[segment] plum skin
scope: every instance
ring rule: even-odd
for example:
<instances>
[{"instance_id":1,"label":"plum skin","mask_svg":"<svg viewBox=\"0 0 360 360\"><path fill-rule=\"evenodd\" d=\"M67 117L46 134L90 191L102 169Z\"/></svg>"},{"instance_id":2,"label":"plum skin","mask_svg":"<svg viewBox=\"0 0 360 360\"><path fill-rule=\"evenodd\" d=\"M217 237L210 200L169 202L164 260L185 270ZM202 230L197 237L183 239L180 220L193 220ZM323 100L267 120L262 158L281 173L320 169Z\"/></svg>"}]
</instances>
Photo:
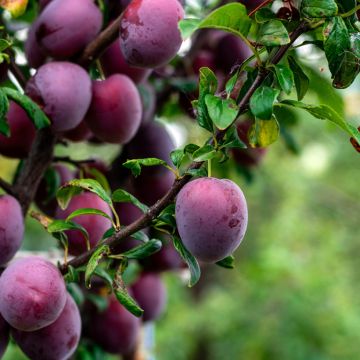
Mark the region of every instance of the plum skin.
<instances>
[{"instance_id":1,"label":"plum skin","mask_svg":"<svg viewBox=\"0 0 360 360\"><path fill-rule=\"evenodd\" d=\"M9 195L0 196L0 265L3 265L13 258L15 254L19 249L21 245L23 240L24 230L24 221L21 207L18 201L13 197Z\"/></svg>"},{"instance_id":2,"label":"plum skin","mask_svg":"<svg viewBox=\"0 0 360 360\"><path fill-rule=\"evenodd\" d=\"M142 113L142 104L140 95L135 85L130 78L125 75L115 74L105 80L93 82L93 96L89 110L86 117L86 122L90 129L99 139L109 143L124 144L130 141L135 135L138 130L141 123Z\"/></svg>"},{"instance_id":3,"label":"plum skin","mask_svg":"<svg viewBox=\"0 0 360 360\"><path fill-rule=\"evenodd\" d=\"M0 313L11 326L19 330L26 331L35 331L51 324L56 320L64 308L66 300L66 291L65 284L60 272L54 265L47 261L37 257L30 257L17 260L7 267L0 278Z\"/></svg>"},{"instance_id":4,"label":"plum skin","mask_svg":"<svg viewBox=\"0 0 360 360\"><path fill-rule=\"evenodd\" d=\"M49 117L52 122L52 129L56 131L64 131L74 129L83 119L89 107L91 100L91 81L87 72L78 65L68 62L51 62L40 67L34 77L29 80L26 87L26 94L38 104Z\"/></svg>"},{"instance_id":5,"label":"plum skin","mask_svg":"<svg viewBox=\"0 0 360 360\"><path fill-rule=\"evenodd\" d=\"M81 334L81 319L79 310L76 304L70 295L68 293L65 306L58 318L50 325L39 330L31 332L26 332L12 329L11 333L14 339L21 349L30 359L39 360L55 360L68 359L76 350Z\"/></svg>"},{"instance_id":6,"label":"plum skin","mask_svg":"<svg viewBox=\"0 0 360 360\"><path fill-rule=\"evenodd\" d=\"M178 27L178 23L184 16L184 11L180 3L176 0L133 0L126 8L120 24L120 45L126 61L133 66L149 68L155 68L166 64L175 56L181 45L182 41Z\"/></svg>"},{"instance_id":7,"label":"plum skin","mask_svg":"<svg viewBox=\"0 0 360 360\"><path fill-rule=\"evenodd\" d=\"M236 184L229 180L208 177L194 180L185 185L179 193L176 202L176 221L178 230L181 238L186 248L198 259L204 262L213 263L218 261L232 254L234 250L238 247L244 236L247 227L248 215L247 205L245 197L242 191Z\"/></svg>"},{"instance_id":8,"label":"plum skin","mask_svg":"<svg viewBox=\"0 0 360 360\"><path fill-rule=\"evenodd\" d=\"M112 216L111 210L108 204L97 196L95 193L85 192L72 198L68 206L65 210L57 209L55 217L58 219L65 219L75 210L83 208L94 208L105 212L107 215ZM94 247L101 239L103 235L111 226L111 222L107 219L99 215L82 215L74 218L71 220L87 229L89 236L90 247ZM80 231L76 230L70 230L65 232L68 237L69 247L69 254L78 255L86 251L86 241Z\"/></svg>"}]
</instances>

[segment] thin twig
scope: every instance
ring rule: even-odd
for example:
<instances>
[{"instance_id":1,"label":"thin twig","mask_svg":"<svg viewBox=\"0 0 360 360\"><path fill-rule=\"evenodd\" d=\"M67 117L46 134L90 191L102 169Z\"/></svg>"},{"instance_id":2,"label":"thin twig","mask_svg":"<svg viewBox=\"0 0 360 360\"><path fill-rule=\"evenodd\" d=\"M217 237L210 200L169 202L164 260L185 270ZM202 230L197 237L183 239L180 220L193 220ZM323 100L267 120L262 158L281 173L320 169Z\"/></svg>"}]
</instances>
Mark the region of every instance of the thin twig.
<instances>
[{"instance_id":1,"label":"thin twig","mask_svg":"<svg viewBox=\"0 0 360 360\"><path fill-rule=\"evenodd\" d=\"M15 197L17 196L16 190L11 184L4 180L5 179L0 178L0 188L1 188L8 194Z\"/></svg>"}]
</instances>

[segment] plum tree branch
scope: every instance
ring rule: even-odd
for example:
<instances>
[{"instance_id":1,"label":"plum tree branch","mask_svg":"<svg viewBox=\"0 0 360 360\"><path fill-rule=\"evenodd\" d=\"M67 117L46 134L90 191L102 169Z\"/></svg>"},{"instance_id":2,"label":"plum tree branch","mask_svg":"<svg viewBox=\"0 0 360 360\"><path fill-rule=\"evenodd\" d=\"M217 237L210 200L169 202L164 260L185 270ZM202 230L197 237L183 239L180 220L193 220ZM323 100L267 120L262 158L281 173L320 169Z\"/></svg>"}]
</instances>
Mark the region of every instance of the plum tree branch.
<instances>
[{"instance_id":1,"label":"plum tree branch","mask_svg":"<svg viewBox=\"0 0 360 360\"><path fill-rule=\"evenodd\" d=\"M101 246L105 244L109 246L112 253L115 253L121 241L149 225L167 206L173 202L176 196L183 187L190 181L192 177L188 175L186 175L176 180L166 195L155 203L152 207L138 219L136 221L125 227L101 243ZM260 68L257 76L253 83L239 103L239 114L243 113L247 108L251 97L255 91L262 83L270 72L270 70L265 68ZM277 51L269 62L272 64L277 64L282 58L297 38L308 29L307 22L302 22L294 31L290 37L290 43L279 47ZM94 247L94 248L76 257L67 263L60 266L60 271L64 274L66 274L69 266L76 268L87 263L98 247ZM189 166L188 170L199 169L205 162L194 162ZM221 139L224 135L226 131L219 131L215 134L217 139Z\"/></svg>"}]
</instances>

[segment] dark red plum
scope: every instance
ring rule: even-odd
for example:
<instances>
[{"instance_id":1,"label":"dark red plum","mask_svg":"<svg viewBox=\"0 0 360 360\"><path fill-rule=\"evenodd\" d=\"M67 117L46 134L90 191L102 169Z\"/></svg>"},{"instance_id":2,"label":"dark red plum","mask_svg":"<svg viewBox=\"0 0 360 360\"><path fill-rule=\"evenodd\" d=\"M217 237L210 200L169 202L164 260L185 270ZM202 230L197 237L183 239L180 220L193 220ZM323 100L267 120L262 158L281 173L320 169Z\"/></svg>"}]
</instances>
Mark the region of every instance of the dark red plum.
<instances>
[{"instance_id":1,"label":"dark red plum","mask_svg":"<svg viewBox=\"0 0 360 360\"><path fill-rule=\"evenodd\" d=\"M216 66L227 74L236 65L241 65L243 61L253 55L252 52L244 42L243 40L236 36L231 34L227 34L220 39L218 43L217 48L215 52L216 60Z\"/></svg>"},{"instance_id":2,"label":"dark red plum","mask_svg":"<svg viewBox=\"0 0 360 360\"><path fill-rule=\"evenodd\" d=\"M248 137L248 133L252 125L252 121L249 119L239 123L237 126L237 130L239 138L249 147L245 149L233 149L232 151L235 161L240 165L244 167L253 167L259 165L267 152L267 148L251 148L249 142Z\"/></svg>"},{"instance_id":3,"label":"dark red plum","mask_svg":"<svg viewBox=\"0 0 360 360\"><path fill-rule=\"evenodd\" d=\"M167 300L167 295L166 288L164 284L159 275L152 273L143 273L137 281L132 287L133 295L137 302L144 311L143 317L142 318L144 322L153 321L159 318L164 311L166 306Z\"/></svg>"},{"instance_id":4,"label":"dark red plum","mask_svg":"<svg viewBox=\"0 0 360 360\"><path fill-rule=\"evenodd\" d=\"M235 183L229 180L222 180L210 177L197 179L185 185L179 193L176 202L176 217L177 227L181 238L185 246L195 257L204 262L213 263L218 261L232 254L239 245L245 234L247 226L248 214L246 200L242 191Z\"/></svg>"},{"instance_id":5,"label":"dark red plum","mask_svg":"<svg viewBox=\"0 0 360 360\"><path fill-rule=\"evenodd\" d=\"M0 316L0 357L1 359L6 350L9 340L9 332L10 328L9 326L1 315Z\"/></svg>"},{"instance_id":6,"label":"dark red plum","mask_svg":"<svg viewBox=\"0 0 360 360\"><path fill-rule=\"evenodd\" d=\"M18 201L13 197L9 195L0 196L0 265L4 265L10 260L11 260L22 244L24 232L24 221L21 207Z\"/></svg>"},{"instance_id":7,"label":"dark red plum","mask_svg":"<svg viewBox=\"0 0 360 360\"><path fill-rule=\"evenodd\" d=\"M0 134L0 153L5 156L12 158L26 158L30 152L31 146L35 138L36 132L35 127L26 113L20 106L15 103L11 101L10 103L9 110L7 114L7 118L11 133L9 138L5 136Z\"/></svg>"},{"instance_id":8,"label":"dark red plum","mask_svg":"<svg viewBox=\"0 0 360 360\"><path fill-rule=\"evenodd\" d=\"M216 70L215 58L213 53L207 50L200 50L196 55L193 61L192 66L193 70L195 74L198 74L201 67L207 67L214 71Z\"/></svg>"},{"instance_id":9,"label":"dark red plum","mask_svg":"<svg viewBox=\"0 0 360 360\"><path fill-rule=\"evenodd\" d=\"M108 77L114 74L121 74L126 75L132 79L135 83L139 83L143 81L150 75L151 71L150 69L139 68L128 65L123 55L118 41L116 41L110 45L100 58L101 63L104 74Z\"/></svg>"},{"instance_id":10,"label":"dark red plum","mask_svg":"<svg viewBox=\"0 0 360 360\"><path fill-rule=\"evenodd\" d=\"M40 47L36 39L36 35L35 34L37 27L37 21L35 21L31 26L29 29L28 36L26 41L24 51L25 49L25 55L29 66L36 69L43 65L45 62L47 57L46 55Z\"/></svg>"},{"instance_id":11,"label":"dark red plum","mask_svg":"<svg viewBox=\"0 0 360 360\"><path fill-rule=\"evenodd\" d=\"M58 205L56 198L56 193L50 194L52 184L47 182L44 177L41 181L35 196L35 202L39 209L47 215L54 218ZM55 176L58 176L59 183L59 187L63 185L68 182L74 178L74 173L66 166L62 164L57 164L52 166L52 169L49 169L49 171L55 171Z\"/></svg>"},{"instance_id":12,"label":"dark red plum","mask_svg":"<svg viewBox=\"0 0 360 360\"><path fill-rule=\"evenodd\" d=\"M176 54L181 46L182 40L178 27L178 23L184 16L184 11L180 3L176 0L133 0L127 7L122 18L120 26L120 43L122 51L127 62L134 66L149 68L159 67L168 63Z\"/></svg>"},{"instance_id":13,"label":"dark red plum","mask_svg":"<svg viewBox=\"0 0 360 360\"><path fill-rule=\"evenodd\" d=\"M76 304L70 295L68 293L65 306L59 317L50 325L37 331L27 332L14 329L12 331L12 336L22 351L32 360L54 360L69 359L76 349L80 340L81 332L81 319L79 310Z\"/></svg>"},{"instance_id":14,"label":"dark red plum","mask_svg":"<svg viewBox=\"0 0 360 360\"><path fill-rule=\"evenodd\" d=\"M47 55L57 59L67 59L77 54L96 37L100 30L102 25L102 13L92 0L52 0L44 9L37 20L36 33L36 38L40 46Z\"/></svg>"},{"instance_id":15,"label":"dark red plum","mask_svg":"<svg viewBox=\"0 0 360 360\"><path fill-rule=\"evenodd\" d=\"M52 128L56 131L64 131L74 129L83 119L89 107L91 100L91 81L86 71L78 65L68 62L51 62L40 67L34 77L30 79L26 87L26 93L36 102L42 107L44 112L48 115L52 122Z\"/></svg>"},{"instance_id":16,"label":"dark red plum","mask_svg":"<svg viewBox=\"0 0 360 360\"><path fill-rule=\"evenodd\" d=\"M126 354L133 350L137 342L140 332L141 321L124 308L114 297L111 297L108 308L103 312L94 312L90 314L91 318L89 329L89 336L107 352L115 354Z\"/></svg>"},{"instance_id":17,"label":"dark red plum","mask_svg":"<svg viewBox=\"0 0 360 360\"><path fill-rule=\"evenodd\" d=\"M65 219L74 211L81 208L94 208L102 211L110 216L112 215L109 205L99 198L95 193L85 192L81 194L73 197L68 207L64 210L58 209L56 212L56 218L61 219ZM111 226L111 221L102 216L98 215L83 215L74 217L72 221L82 226L88 231L90 246L93 247L101 240L103 235ZM78 255L86 251L86 241L80 231L75 230L65 231L68 237L69 247L69 254Z\"/></svg>"},{"instance_id":18,"label":"dark red plum","mask_svg":"<svg viewBox=\"0 0 360 360\"><path fill-rule=\"evenodd\" d=\"M19 330L26 331L34 331L45 327L51 324L57 319L64 308L66 300L66 291L65 284L60 272L54 265L47 261L37 257L29 257L17 260L9 265L0 277L0 313L11 326Z\"/></svg>"},{"instance_id":19,"label":"dark red plum","mask_svg":"<svg viewBox=\"0 0 360 360\"><path fill-rule=\"evenodd\" d=\"M73 129L64 133L63 136L67 139L73 142L81 142L86 141L92 138L93 134L85 121L81 121L79 125L78 125Z\"/></svg>"},{"instance_id":20,"label":"dark red plum","mask_svg":"<svg viewBox=\"0 0 360 360\"><path fill-rule=\"evenodd\" d=\"M142 114L142 107L140 95L135 85L130 78L124 75L116 74L103 81L95 81L93 84L93 95L90 107L86 119L87 124L93 133L101 140L111 143L124 144L130 141L134 137L140 126Z\"/></svg>"}]
</instances>

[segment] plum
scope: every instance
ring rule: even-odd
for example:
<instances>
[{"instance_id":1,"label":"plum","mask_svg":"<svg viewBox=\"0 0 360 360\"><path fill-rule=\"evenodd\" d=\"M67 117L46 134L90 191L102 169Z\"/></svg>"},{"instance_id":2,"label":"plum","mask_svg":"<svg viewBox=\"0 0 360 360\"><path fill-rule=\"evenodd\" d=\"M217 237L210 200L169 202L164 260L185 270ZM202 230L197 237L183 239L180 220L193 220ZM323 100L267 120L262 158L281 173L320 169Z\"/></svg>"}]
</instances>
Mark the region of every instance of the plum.
<instances>
[{"instance_id":1,"label":"plum","mask_svg":"<svg viewBox=\"0 0 360 360\"><path fill-rule=\"evenodd\" d=\"M0 357L1 359L6 350L9 340L9 332L10 328L9 326L1 315L0 316Z\"/></svg>"},{"instance_id":2,"label":"plum","mask_svg":"<svg viewBox=\"0 0 360 360\"><path fill-rule=\"evenodd\" d=\"M12 329L11 333L14 339L22 351L32 360L56 360L69 359L71 355L75 352L79 342L81 334L81 319L79 309L71 296L67 294L65 306L58 318L52 324L37 331L28 332Z\"/></svg>"},{"instance_id":3,"label":"plum","mask_svg":"<svg viewBox=\"0 0 360 360\"><path fill-rule=\"evenodd\" d=\"M49 193L51 184L47 182L46 178L43 178L41 181L35 196L35 202L39 209L47 215L53 218L55 214L58 206L56 198L55 193ZM58 176L59 183L59 187L63 185L68 182L74 178L74 173L66 166L62 164L57 164L52 166L53 167L47 171L55 171L55 176Z\"/></svg>"},{"instance_id":4,"label":"plum","mask_svg":"<svg viewBox=\"0 0 360 360\"><path fill-rule=\"evenodd\" d=\"M101 199L95 193L85 192L84 193L74 196L71 200L68 207L65 210L57 209L55 217L59 219L65 219L74 211L83 208L94 208L102 211L111 217L111 210L108 204ZM72 221L82 226L88 231L90 246L93 247L101 240L103 235L111 226L111 221L102 216L98 215L81 215L74 218ZM86 251L86 242L80 231L74 230L65 231L68 237L69 247L69 254L78 255Z\"/></svg>"},{"instance_id":5,"label":"plum","mask_svg":"<svg viewBox=\"0 0 360 360\"><path fill-rule=\"evenodd\" d=\"M73 142L82 142L88 140L92 137L93 137L93 134L85 121L81 121L75 128L64 133L63 136L67 139Z\"/></svg>"},{"instance_id":6,"label":"plum","mask_svg":"<svg viewBox=\"0 0 360 360\"><path fill-rule=\"evenodd\" d=\"M201 67L207 67L214 71L216 70L216 67L214 55L211 51L205 50L199 50L193 60L192 67L195 74L198 74Z\"/></svg>"},{"instance_id":7,"label":"plum","mask_svg":"<svg viewBox=\"0 0 360 360\"><path fill-rule=\"evenodd\" d=\"M92 0L53 0L47 5L37 19L36 34L36 38L40 46L47 55L57 59L66 59L75 55L81 51L94 39L101 29L102 25L102 13Z\"/></svg>"},{"instance_id":8,"label":"plum","mask_svg":"<svg viewBox=\"0 0 360 360\"><path fill-rule=\"evenodd\" d=\"M33 124L30 119L22 108L14 102L11 101L7 115L7 118L11 133L9 138L0 134L0 153L5 156L12 158L26 158L30 152L31 146L35 138L36 132L35 128Z\"/></svg>"},{"instance_id":9,"label":"plum","mask_svg":"<svg viewBox=\"0 0 360 360\"><path fill-rule=\"evenodd\" d=\"M159 67L168 63L176 54L181 46L182 40L178 27L178 23L184 16L184 11L180 3L176 0L133 0L126 8L123 15L120 26L120 43L122 51L127 62L134 66L149 68Z\"/></svg>"},{"instance_id":10,"label":"plum","mask_svg":"<svg viewBox=\"0 0 360 360\"><path fill-rule=\"evenodd\" d=\"M27 95L40 105L52 121L52 128L56 131L64 131L74 129L83 119L89 107L91 100L91 81L86 71L78 65L68 62L51 62L40 67L34 77L30 79L26 87L26 91Z\"/></svg>"},{"instance_id":11,"label":"plum","mask_svg":"<svg viewBox=\"0 0 360 360\"><path fill-rule=\"evenodd\" d=\"M13 197L9 195L2 195L0 198L0 265L6 264L10 260L11 260L22 244L24 232L24 221L21 207L18 201Z\"/></svg>"},{"instance_id":12,"label":"plum","mask_svg":"<svg viewBox=\"0 0 360 360\"><path fill-rule=\"evenodd\" d=\"M36 257L30 257L17 260L9 265L0 277L0 313L11 326L19 330L26 331L34 331L50 325L57 319L64 308L66 300L66 289L64 281L58 269L51 263L43 259Z\"/></svg>"},{"instance_id":13,"label":"plum","mask_svg":"<svg viewBox=\"0 0 360 360\"><path fill-rule=\"evenodd\" d=\"M41 10L45 8L52 0L39 0L39 6Z\"/></svg>"},{"instance_id":14,"label":"plum","mask_svg":"<svg viewBox=\"0 0 360 360\"><path fill-rule=\"evenodd\" d=\"M143 81L150 75L151 71L150 69L139 68L128 65L123 55L118 41L114 41L105 51L101 57L100 60L104 74L108 77L114 74L122 74L126 75L132 79L135 83L139 83Z\"/></svg>"},{"instance_id":15,"label":"plum","mask_svg":"<svg viewBox=\"0 0 360 360\"><path fill-rule=\"evenodd\" d=\"M86 122L93 133L101 140L111 143L125 144L133 138L138 130L141 122L142 112L142 107L140 95L135 85L130 78L125 75L116 74L111 76L107 79L102 81L95 81L93 84L93 96L89 110L86 117Z\"/></svg>"},{"instance_id":16,"label":"plum","mask_svg":"<svg viewBox=\"0 0 360 360\"><path fill-rule=\"evenodd\" d=\"M35 34L37 27L37 21L35 21L31 26L29 29L27 39L25 43L25 55L29 66L36 69L43 65L45 62L47 57L46 55L40 47L36 39L36 34Z\"/></svg>"},{"instance_id":17,"label":"plum","mask_svg":"<svg viewBox=\"0 0 360 360\"><path fill-rule=\"evenodd\" d=\"M249 147L245 149L232 149L232 153L236 162L240 165L244 167L253 167L259 165L262 160L267 152L267 148L251 148L249 142L248 137L248 133L252 125L252 121L250 119L246 119L237 125L237 132L240 139L242 141Z\"/></svg>"},{"instance_id":18,"label":"plum","mask_svg":"<svg viewBox=\"0 0 360 360\"><path fill-rule=\"evenodd\" d=\"M89 337L103 348L106 352L117 354L126 354L133 350L136 344L140 331L140 319L136 317L129 312L114 297L109 298L109 307L103 312L92 312L90 315Z\"/></svg>"},{"instance_id":19,"label":"plum","mask_svg":"<svg viewBox=\"0 0 360 360\"><path fill-rule=\"evenodd\" d=\"M185 185L179 193L176 200L176 221L178 230L181 238L185 246L195 257L204 262L214 263L232 254L234 250L238 247L245 234L248 218L248 214L246 200L242 191L234 182L226 179L218 179L210 177L193 180Z\"/></svg>"},{"instance_id":20,"label":"plum","mask_svg":"<svg viewBox=\"0 0 360 360\"><path fill-rule=\"evenodd\" d=\"M137 281L132 287L133 296L139 305L144 311L142 318L144 322L153 321L159 318L164 311L167 301L167 297L166 288L159 275L152 273L143 273Z\"/></svg>"}]
</instances>

